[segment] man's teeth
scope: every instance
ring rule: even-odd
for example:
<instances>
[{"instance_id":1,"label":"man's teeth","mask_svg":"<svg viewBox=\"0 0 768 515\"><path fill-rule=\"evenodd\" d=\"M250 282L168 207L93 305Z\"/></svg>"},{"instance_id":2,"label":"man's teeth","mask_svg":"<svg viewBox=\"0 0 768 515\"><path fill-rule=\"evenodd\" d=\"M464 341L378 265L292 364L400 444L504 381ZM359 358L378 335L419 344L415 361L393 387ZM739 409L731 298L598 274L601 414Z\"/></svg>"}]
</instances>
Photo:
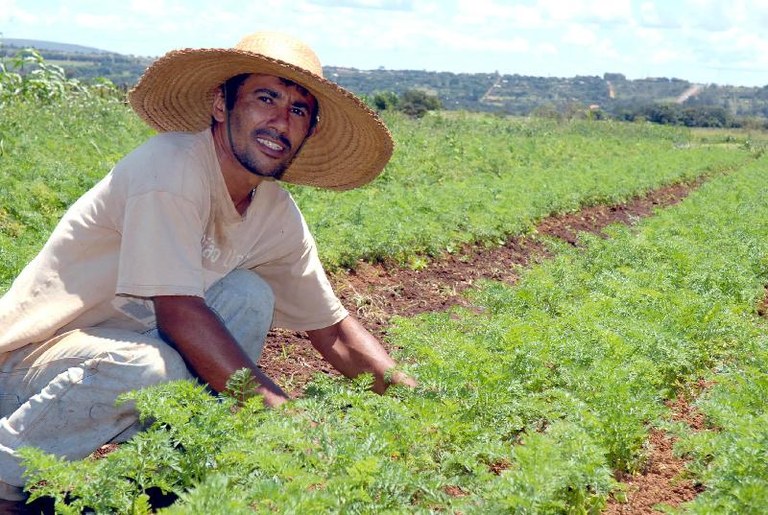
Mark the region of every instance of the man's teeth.
<instances>
[{"instance_id":1,"label":"man's teeth","mask_svg":"<svg viewBox=\"0 0 768 515\"><path fill-rule=\"evenodd\" d=\"M270 140L260 139L258 139L259 142L264 145L271 149L276 150L282 150L283 148L282 146Z\"/></svg>"}]
</instances>

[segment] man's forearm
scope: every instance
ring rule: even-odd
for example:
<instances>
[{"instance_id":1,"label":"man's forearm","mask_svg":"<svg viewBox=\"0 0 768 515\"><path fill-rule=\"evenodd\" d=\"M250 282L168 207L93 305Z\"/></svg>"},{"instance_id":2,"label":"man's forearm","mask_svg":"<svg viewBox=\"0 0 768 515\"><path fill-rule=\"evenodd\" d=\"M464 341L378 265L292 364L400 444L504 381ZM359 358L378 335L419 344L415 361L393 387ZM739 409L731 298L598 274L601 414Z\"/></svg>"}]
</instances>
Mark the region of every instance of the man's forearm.
<instances>
[{"instance_id":1,"label":"man's forearm","mask_svg":"<svg viewBox=\"0 0 768 515\"><path fill-rule=\"evenodd\" d=\"M383 393L390 382L406 384L410 386L415 386L415 380L401 373L397 373L388 382L386 375L396 364L378 340L369 332L351 315L335 325L315 331L308 331L308 335L313 345L330 364L345 376L352 378L364 373L373 373L375 382L373 389L378 393Z\"/></svg>"},{"instance_id":2,"label":"man's forearm","mask_svg":"<svg viewBox=\"0 0 768 515\"><path fill-rule=\"evenodd\" d=\"M288 399L287 395L257 367L256 363L249 357L220 320L208 307L202 298L183 296L163 296L154 298L158 328L161 335L171 343L181 355L192 372L217 392L223 392L230 376L236 371L242 368L250 369L255 380L260 383L255 392L263 396L266 404L272 406L278 405Z\"/></svg>"}]
</instances>

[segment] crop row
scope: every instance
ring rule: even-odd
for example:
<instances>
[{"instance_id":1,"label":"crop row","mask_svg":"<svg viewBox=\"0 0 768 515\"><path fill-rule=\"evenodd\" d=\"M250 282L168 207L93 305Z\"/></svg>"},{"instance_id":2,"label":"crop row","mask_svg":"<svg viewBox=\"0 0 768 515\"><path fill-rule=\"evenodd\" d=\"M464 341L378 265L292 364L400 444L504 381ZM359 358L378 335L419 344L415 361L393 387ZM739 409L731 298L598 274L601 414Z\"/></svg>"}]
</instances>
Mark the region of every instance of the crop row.
<instances>
[{"instance_id":1,"label":"crop row","mask_svg":"<svg viewBox=\"0 0 768 515\"><path fill-rule=\"evenodd\" d=\"M455 116L436 116L416 121L395 117L389 120L398 148L384 175L368 187L343 193L293 188L294 194L317 239L322 259L328 268L353 267L358 260L389 260L407 264L417 255L436 255L459 248L464 243L498 244L509 236L529 232L538 220L551 214L574 211L586 205L621 202L660 186L737 168L762 151L736 139L730 144L701 144L690 132L654 125L582 122L559 124L547 120L502 118L467 114Z\"/></svg>"},{"instance_id":2,"label":"crop row","mask_svg":"<svg viewBox=\"0 0 768 515\"><path fill-rule=\"evenodd\" d=\"M577 210L582 205L620 201L661 185L737 168L757 154L743 136L726 141L707 142L685 130L654 125L582 122L561 125L545 120L529 120L470 115L428 117L419 121L388 114L388 121L397 144L395 155L383 174L368 187L342 193L305 188L291 188L319 244L322 259L328 269L354 266L358 260L391 260L412 265L419 255L433 255L452 250L467 242L495 243L508 235L529 231L536 221L551 213ZM67 206L104 175L115 162L149 136L150 132L125 106L117 102L92 98L76 102L41 105L25 102L2 107L0 122L0 290L5 290L24 265L34 256Z\"/></svg>"},{"instance_id":3,"label":"crop row","mask_svg":"<svg viewBox=\"0 0 768 515\"><path fill-rule=\"evenodd\" d=\"M558 257L529 269L515 287L489 281L470 294L476 308L397 319L389 335L407 369L421 381L417 390L395 389L383 397L369 393L369 377L350 382L319 375L306 389L303 397L278 410L264 410L256 398L237 411L231 398L216 399L192 383L177 383L139 392L130 396L153 426L104 459L69 463L29 451L32 484L39 482L38 493L57 496L62 513L88 506L98 511L148 512L149 492L164 491L181 497L167 513L316 513L388 513L445 511L468 513L597 513L616 489L614 471L636 472L643 466L648 428L664 426L683 435L684 449L695 458L692 471L708 490L686 509L701 512L758 512L768 499L768 472L765 465L768 334L765 320L756 315L755 306L768 276L768 187L764 177L765 157L749 162L742 155L743 166L729 174L715 176L681 204L631 228L611 227L609 239L585 236L586 250L550 242ZM688 384L702 378L718 383L699 402L709 426L698 434L670 422L665 402ZM400 180L396 162L389 178L384 177L371 191ZM573 153L570 143L553 154L551 166ZM582 126L570 126L567 138L577 139ZM450 179L469 189L474 182L457 176ZM556 146L559 135L541 139ZM588 173L587 158L583 169L571 179Z\"/></svg>"}]
</instances>

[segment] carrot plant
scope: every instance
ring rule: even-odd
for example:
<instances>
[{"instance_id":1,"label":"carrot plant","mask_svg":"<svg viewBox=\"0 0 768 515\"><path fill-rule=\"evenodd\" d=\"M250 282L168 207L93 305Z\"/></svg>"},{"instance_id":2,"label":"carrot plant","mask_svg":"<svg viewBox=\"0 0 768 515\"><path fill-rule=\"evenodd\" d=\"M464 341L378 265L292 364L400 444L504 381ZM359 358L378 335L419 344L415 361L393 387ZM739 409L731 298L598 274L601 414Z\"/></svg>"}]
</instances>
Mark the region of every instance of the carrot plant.
<instances>
[{"instance_id":1,"label":"carrot plant","mask_svg":"<svg viewBox=\"0 0 768 515\"><path fill-rule=\"evenodd\" d=\"M768 396L768 324L764 318L754 317L749 305L752 292L748 290L740 292L745 301L738 312L742 317L756 322L747 338L729 342L728 359L720 362L706 378L714 385L702 394L695 406L706 416L708 426L701 432L681 431L683 438L678 450L692 457L691 471L706 489L694 502L684 508L687 513L760 513L768 504L768 413L765 400ZM748 181L741 181L731 187L723 204L728 211L737 213L741 224L736 230L741 234L739 246L753 256L738 270L730 267L714 251L711 255L720 271L713 270L712 276L702 276L698 283L706 285L715 280L728 284L728 289L738 294L739 288L732 274L746 275L751 272L764 284L768 283L768 253L764 237L768 232L765 201L766 193L764 165L757 164L749 168ZM748 184L761 193L762 197L744 196Z\"/></svg>"},{"instance_id":2,"label":"carrot plant","mask_svg":"<svg viewBox=\"0 0 768 515\"><path fill-rule=\"evenodd\" d=\"M687 131L663 126L581 121L559 124L546 120L501 118L492 116L439 114L418 120L388 116L397 144L395 155L382 176L365 188L342 193L294 188L294 193L315 234L323 260L330 267L354 267L356 260L392 260L407 264L415 254L435 255L458 248L463 243L496 243L511 235L529 232L537 221L550 214L574 211L586 205L620 202L660 186L737 168L755 154L744 146L698 144Z\"/></svg>"},{"instance_id":3,"label":"carrot plant","mask_svg":"<svg viewBox=\"0 0 768 515\"><path fill-rule=\"evenodd\" d=\"M149 428L103 459L68 462L25 449L32 494L54 496L60 513L100 512L149 513L156 493L177 499L168 513L226 513L277 512L388 513L449 511L467 513L598 513L615 486L614 471L637 471L643 466L648 427L668 424L665 402L689 382L716 373L717 384L699 403L711 426L707 432L685 435L683 450L696 458L691 471L710 489L688 508L694 511L758 512L766 490L764 390L766 327L752 312L768 275L764 144L742 134L720 141L676 128L603 122L558 123L453 113L412 120L395 116L388 119L399 149L383 175L366 187L343 194L291 187L315 234L328 268L352 266L360 259L417 262L414 258L449 251L468 241L493 244L512 234L530 232L540 217L598 202L618 202L661 185L708 175L712 180L685 202L634 228L614 228L610 241L588 236L585 252L551 242L558 258L530 269L515 288L488 282L470 296L485 312L462 310L397 320L389 334L408 370L421 381L417 390L392 389L385 397L369 393L370 376L349 382L319 375L300 398L277 410L267 410L244 390L248 381L235 381L227 396L215 397L196 384L181 382L132 393L122 401L135 403ZM4 288L39 248L62 212L120 158L151 134L123 104L97 95L76 95L43 102L3 98L0 120L0 275Z\"/></svg>"},{"instance_id":4,"label":"carrot plant","mask_svg":"<svg viewBox=\"0 0 768 515\"><path fill-rule=\"evenodd\" d=\"M602 202L618 202L658 186L736 168L756 155L756 149L745 141L735 144L699 144L691 134L679 128L596 122L578 122L559 125L550 121L501 118L487 115L441 116L413 120L397 116L387 117L398 146L392 161L378 179L364 188L343 193L290 187L319 243L320 254L327 268L353 267L358 260L391 260L402 263L420 263L421 257L453 250L468 242L495 244L510 235L529 232L537 220L551 213L577 210L580 206ZM152 134L129 109L109 96L81 94L42 102L21 99L0 106L0 249L0 286L4 289L36 252L68 205L112 168L115 162Z\"/></svg>"},{"instance_id":5,"label":"carrot plant","mask_svg":"<svg viewBox=\"0 0 768 515\"><path fill-rule=\"evenodd\" d=\"M21 99L12 104L0 105L0 289L4 291L24 265L37 253L57 221L74 201L108 172L111 167L120 157L150 133L136 117L129 114L121 102L108 98L81 96L53 100L43 103Z\"/></svg>"},{"instance_id":6,"label":"carrot plant","mask_svg":"<svg viewBox=\"0 0 768 515\"><path fill-rule=\"evenodd\" d=\"M479 422L513 434L528 448L528 433L548 434L550 424L573 423L587 432L599 448L608 468L632 472L643 465L647 427L666 423L664 401L673 397L678 389L698 378L712 378L719 383L701 402L712 426L703 433L692 435L684 449L698 457L693 472L709 489L689 509L702 513L758 513L765 504L768 487L768 470L765 466L765 419L764 398L768 364L766 324L755 316L755 303L768 277L767 207L763 160L733 176L712 181L682 205L644 223L640 230L616 229L610 242L590 237L589 250L583 255L564 247L558 259L530 270L515 289L491 283L474 295L476 302L490 311L485 318L469 312L451 316L435 315L400 322L397 342L419 366L419 380L438 383L448 376L468 385L482 381L493 393L517 387L511 396L488 403L478 416L494 417L493 405L520 403L520 398L539 401L524 420L515 420L518 430L488 417Z\"/></svg>"},{"instance_id":7,"label":"carrot plant","mask_svg":"<svg viewBox=\"0 0 768 515\"><path fill-rule=\"evenodd\" d=\"M732 174L716 177L682 203L632 228L612 228L610 240L586 236L586 251L552 243L558 257L529 269L515 287L488 281L470 297L483 311L461 309L396 321L390 334L408 371L421 381L417 390L395 388L383 397L369 392L370 376L351 381L318 376L300 398L277 410L264 410L258 398L216 398L192 383L169 384L129 395L152 427L103 459L70 463L26 450L33 493L55 496L61 513L83 510L144 513L150 509L148 492L161 491L178 497L167 513L331 512L344 513L460 512L465 513L599 513L615 486L614 471L639 471L644 463L648 428L670 425L665 402L688 383L721 372L723 384L701 402L713 430L689 437L687 451L699 457L691 472L712 489L690 508L706 514L726 505L733 512L757 511L768 479L762 459L767 330L753 310L768 275L767 209L763 159Z\"/></svg>"}]
</instances>

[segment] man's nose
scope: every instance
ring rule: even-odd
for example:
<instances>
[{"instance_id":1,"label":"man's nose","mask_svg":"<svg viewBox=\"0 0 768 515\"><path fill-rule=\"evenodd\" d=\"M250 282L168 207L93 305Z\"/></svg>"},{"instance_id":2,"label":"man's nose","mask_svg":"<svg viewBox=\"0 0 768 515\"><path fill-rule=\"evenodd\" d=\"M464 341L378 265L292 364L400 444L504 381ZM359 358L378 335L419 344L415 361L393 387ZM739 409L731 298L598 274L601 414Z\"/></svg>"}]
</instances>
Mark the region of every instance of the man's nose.
<instances>
[{"instance_id":1,"label":"man's nose","mask_svg":"<svg viewBox=\"0 0 768 515\"><path fill-rule=\"evenodd\" d=\"M288 128L290 116L290 108L277 107L271 111L270 126L282 134L286 133Z\"/></svg>"}]
</instances>

